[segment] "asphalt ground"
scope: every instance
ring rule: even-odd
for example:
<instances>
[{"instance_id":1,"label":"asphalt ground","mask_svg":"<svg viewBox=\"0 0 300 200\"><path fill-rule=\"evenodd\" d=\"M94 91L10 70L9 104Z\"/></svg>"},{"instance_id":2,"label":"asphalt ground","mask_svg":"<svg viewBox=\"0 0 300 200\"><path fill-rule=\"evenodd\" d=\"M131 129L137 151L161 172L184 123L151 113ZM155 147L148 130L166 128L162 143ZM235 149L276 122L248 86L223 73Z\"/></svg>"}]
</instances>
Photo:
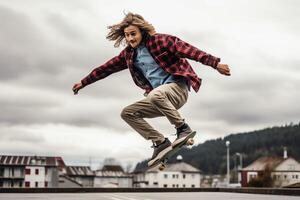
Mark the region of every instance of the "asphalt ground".
<instances>
[{"instance_id":1,"label":"asphalt ground","mask_svg":"<svg viewBox=\"0 0 300 200\"><path fill-rule=\"evenodd\" d=\"M155 192L149 193L0 193L0 200L300 200L299 196L270 195L260 194L250 194L238 193L218 192L169 192L165 193Z\"/></svg>"}]
</instances>

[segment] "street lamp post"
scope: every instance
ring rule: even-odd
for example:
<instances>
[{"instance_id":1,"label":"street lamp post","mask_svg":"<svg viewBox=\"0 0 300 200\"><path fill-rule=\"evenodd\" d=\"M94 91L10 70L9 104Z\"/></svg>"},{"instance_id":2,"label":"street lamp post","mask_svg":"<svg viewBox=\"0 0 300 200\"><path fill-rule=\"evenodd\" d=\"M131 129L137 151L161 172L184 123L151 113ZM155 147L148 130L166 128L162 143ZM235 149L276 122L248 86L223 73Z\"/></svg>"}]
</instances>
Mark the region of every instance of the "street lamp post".
<instances>
[{"instance_id":1,"label":"street lamp post","mask_svg":"<svg viewBox=\"0 0 300 200\"><path fill-rule=\"evenodd\" d=\"M226 141L227 153L227 187L229 187L230 181L230 166L229 153L229 149L230 141Z\"/></svg>"}]
</instances>

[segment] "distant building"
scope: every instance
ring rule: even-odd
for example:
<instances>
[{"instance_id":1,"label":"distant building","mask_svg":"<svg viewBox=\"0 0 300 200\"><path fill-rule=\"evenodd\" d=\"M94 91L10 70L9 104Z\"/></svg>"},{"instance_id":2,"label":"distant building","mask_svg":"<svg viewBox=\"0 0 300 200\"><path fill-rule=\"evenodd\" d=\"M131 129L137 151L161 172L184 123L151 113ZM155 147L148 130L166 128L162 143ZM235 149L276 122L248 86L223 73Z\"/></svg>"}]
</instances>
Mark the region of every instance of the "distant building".
<instances>
[{"instance_id":1,"label":"distant building","mask_svg":"<svg viewBox=\"0 0 300 200\"><path fill-rule=\"evenodd\" d=\"M100 170L96 170L95 172L94 187L113 187L128 188L133 186L133 176L129 174L124 172L123 168L119 165L104 165L102 169Z\"/></svg>"},{"instance_id":2,"label":"distant building","mask_svg":"<svg viewBox=\"0 0 300 200\"><path fill-rule=\"evenodd\" d=\"M177 163L167 164L167 167L162 171L158 170L158 166L154 168L143 171L138 172L134 172L134 187L142 188L146 187L155 188L199 188L201 183L201 171L198 169L182 161L182 157Z\"/></svg>"},{"instance_id":3,"label":"distant building","mask_svg":"<svg viewBox=\"0 0 300 200\"><path fill-rule=\"evenodd\" d=\"M227 187L228 183L227 184L226 176L224 175L220 175L217 174L213 175L203 175L201 178L201 187L204 188L214 188Z\"/></svg>"},{"instance_id":4,"label":"distant building","mask_svg":"<svg viewBox=\"0 0 300 200\"><path fill-rule=\"evenodd\" d=\"M72 179L75 184L76 182L83 187L92 187L94 186L94 182L95 174L88 166L66 166L66 174L67 179L68 177Z\"/></svg>"},{"instance_id":5,"label":"distant building","mask_svg":"<svg viewBox=\"0 0 300 200\"><path fill-rule=\"evenodd\" d=\"M290 185L295 185L300 182L300 163L298 162L294 159L290 157L290 158L287 157L287 153L285 152L283 157L263 157L258 159L248 166L242 169L241 171L242 183L242 187L246 187L251 179L256 178L258 177L259 173L262 173L268 167L271 172L271 177L273 182L273 186L276 187L287 187Z\"/></svg>"},{"instance_id":6,"label":"distant building","mask_svg":"<svg viewBox=\"0 0 300 200\"><path fill-rule=\"evenodd\" d=\"M20 156L0 155L0 187L12 188L25 187L31 188L58 187L59 167L62 159L59 157L54 157L32 156Z\"/></svg>"},{"instance_id":7,"label":"distant building","mask_svg":"<svg viewBox=\"0 0 300 200\"><path fill-rule=\"evenodd\" d=\"M58 187L61 188L78 188L83 187L83 185L71 178L66 175L59 175L59 183Z\"/></svg>"}]
</instances>

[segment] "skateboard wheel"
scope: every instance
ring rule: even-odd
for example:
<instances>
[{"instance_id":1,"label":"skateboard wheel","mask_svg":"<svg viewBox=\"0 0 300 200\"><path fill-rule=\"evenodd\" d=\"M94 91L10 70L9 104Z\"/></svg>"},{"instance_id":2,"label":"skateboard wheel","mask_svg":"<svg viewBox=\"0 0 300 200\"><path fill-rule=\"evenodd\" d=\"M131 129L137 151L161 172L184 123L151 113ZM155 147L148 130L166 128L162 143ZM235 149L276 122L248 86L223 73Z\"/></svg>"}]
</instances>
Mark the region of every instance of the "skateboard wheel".
<instances>
[{"instance_id":1,"label":"skateboard wheel","mask_svg":"<svg viewBox=\"0 0 300 200\"><path fill-rule=\"evenodd\" d=\"M166 167L165 164L160 164L159 169L161 171L163 171L165 168Z\"/></svg>"},{"instance_id":2,"label":"skateboard wheel","mask_svg":"<svg viewBox=\"0 0 300 200\"><path fill-rule=\"evenodd\" d=\"M193 145L194 144L194 140L195 139L192 138L188 139L187 144L188 145Z\"/></svg>"}]
</instances>

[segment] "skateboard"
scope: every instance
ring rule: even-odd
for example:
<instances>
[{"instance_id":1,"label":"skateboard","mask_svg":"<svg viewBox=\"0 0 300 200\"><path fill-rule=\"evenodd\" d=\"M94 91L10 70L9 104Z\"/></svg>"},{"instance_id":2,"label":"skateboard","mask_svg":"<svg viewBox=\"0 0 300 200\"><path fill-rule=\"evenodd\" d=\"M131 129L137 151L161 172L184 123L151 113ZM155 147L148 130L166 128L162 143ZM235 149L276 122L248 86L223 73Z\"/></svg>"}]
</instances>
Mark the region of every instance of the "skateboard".
<instances>
[{"instance_id":1,"label":"skateboard","mask_svg":"<svg viewBox=\"0 0 300 200\"><path fill-rule=\"evenodd\" d=\"M149 165L149 169L154 167L159 166L158 168L161 172L162 171L166 168L168 160L175 154L184 146L192 146L194 143L194 139L193 139L196 133L196 131L194 131L188 135L184 140L175 146L172 146L172 150L170 151L161 158L156 162L150 166Z\"/></svg>"}]
</instances>

